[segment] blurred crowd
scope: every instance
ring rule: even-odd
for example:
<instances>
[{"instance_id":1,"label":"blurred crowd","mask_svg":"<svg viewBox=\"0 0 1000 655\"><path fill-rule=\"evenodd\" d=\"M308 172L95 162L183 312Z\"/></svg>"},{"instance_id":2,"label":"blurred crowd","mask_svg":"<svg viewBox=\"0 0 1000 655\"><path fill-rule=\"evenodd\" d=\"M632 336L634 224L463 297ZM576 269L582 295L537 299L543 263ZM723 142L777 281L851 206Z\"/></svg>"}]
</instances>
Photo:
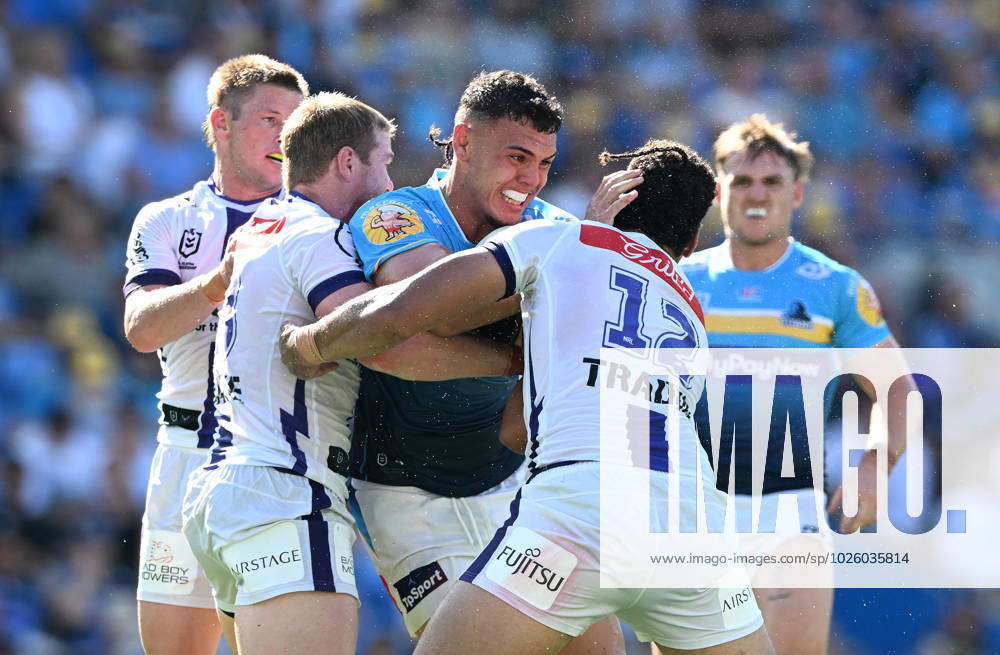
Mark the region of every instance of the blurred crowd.
<instances>
[{"instance_id":1,"label":"blurred crowd","mask_svg":"<svg viewBox=\"0 0 1000 655\"><path fill-rule=\"evenodd\" d=\"M1000 254L1000 0L934 0L816 3L803 0L630 0L467 0L457 3L404 0L178 0L10 0L0 4L0 86L7 109L0 115L0 521L0 654L139 653L134 616L134 568L148 463L155 444L155 398L160 372L155 356L133 353L121 335L125 242L132 219L143 204L182 192L211 173L211 154L201 137L207 79L224 58L261 51L299 68L315 90L336 89L360 96L400 124L392 175L397 186L421 184L442 156L425 138L432 123L449 131L458 96L476 70L506 67L534 74L562 99L567 114L546 199L580 215L604 171L595 163L598 152L627 150L654 136L686 141L707 155L720 127L761 110L810 141L818 161L795 229L800 239L861 270L875 286L897 338L904 347L993 347L1000 336L1000 308L991 289ZM988 653L988 626L997 626L997 600L973 602L956 594L938 605L929 624L911 631L905 652ZM375 576L365 576L360 650L369 654L407 652L407 642ZM835 627L836 638L865 654L861 621ZM717 243L722 230L713 214L702 245ZM959 650L940 649L951 639Z\"/></svg>"}]
</instances>

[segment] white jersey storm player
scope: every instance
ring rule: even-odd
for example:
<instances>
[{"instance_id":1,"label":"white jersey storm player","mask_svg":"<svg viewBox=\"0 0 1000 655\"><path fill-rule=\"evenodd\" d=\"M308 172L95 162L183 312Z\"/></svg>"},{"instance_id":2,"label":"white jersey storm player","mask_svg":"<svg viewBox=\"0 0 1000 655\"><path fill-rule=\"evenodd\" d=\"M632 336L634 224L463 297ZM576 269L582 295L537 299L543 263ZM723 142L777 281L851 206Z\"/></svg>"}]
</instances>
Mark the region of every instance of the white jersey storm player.
<instances>
[{"instance_id":1,"label":"white jersey storm player","mask_svg":"<svg viewBox=\"0 0 1000 655\"><path fill-rule=\"evenodd\" d=\"M143 520L137 596L139 600L202 608L214 608L211 590L181 532L181 505L190 472L206 462L216 429L212 362L218 318L212 313L193 330L158 350L163 379L158 397L160 411L158 447L152 463ZM187 193L147 205L136 216L128 244L124 296L150 285L177 285L214 270L221 260L230 235L248 220L264 199L241 203L221 195L211 181L200 181Z\"/></svg>"},{"instance_id":2,"label":"white jersey storm player","mask_svg":"<svg viewBox=\"0 0 1000 655\"><path fill-rule=\"evenodd\" d=\"M184 532L214 587L217 606L227 612L293 591L335 591L355 595L351 549L354 524L345 506L350 428L360 377L358 364L342 360L336 370L313 380L296 379L281 362L278 339L283 323L305 324L314 321L316 307L333 292L365 281L358 265L348 227L294 191L285 198L264 203L252 219L247 244L248 256L237 256L227 297L219 311L220 326L216 341L215 383L219 436L209 464L194 476L184 504ZM287 557L262 564L246 554L256 552L285 553Z\"/></svg>"},{"instance_id":3,"label":"white jersey storm player","mask_svg":"<svg viewBox=\"0 0 1000 655\"><path fill-rule=\"evenodd\" d=\"M750 634L763 624L756 604L726 605L727 593L753 599L750 590L603 588L600 583L600 389L608 373L600 369L600 348L703 348L708 343L700 307L689 284L671 257L646 236L590 222L570 223L539 220L498 231L481 244L492 252L506 279L506 295L521 293L524 318L524 418L528 431L529 476L512 503L510 516L461 579L479 586L544 625L575 637L608 615L616 615L634 628L641 639L681 649L706 648ZM669 465L663 423L648 413L650 456L647 468L680 476L699 476L684 465ZM691 440L702 457L702 470L710 470L702 449L698 447L692 415L702 386L687 389L677 384L681 439ZM526 577L525 568L511 556L528 552L549 574L542 579ZM699 481L708 505L723 508L726 500L709 475ZM663 476L650 480L651 503L667 502L667 478Z\"/></svg>"}]
</instances>

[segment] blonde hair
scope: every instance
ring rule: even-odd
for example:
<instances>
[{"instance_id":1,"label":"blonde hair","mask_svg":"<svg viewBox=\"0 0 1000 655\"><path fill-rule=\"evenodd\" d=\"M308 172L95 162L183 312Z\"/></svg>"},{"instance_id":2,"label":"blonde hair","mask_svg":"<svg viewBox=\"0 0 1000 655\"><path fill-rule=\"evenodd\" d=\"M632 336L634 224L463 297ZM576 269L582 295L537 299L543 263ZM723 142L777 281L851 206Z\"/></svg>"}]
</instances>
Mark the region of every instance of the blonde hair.
<instances>
[{"instance_id":1,"label":"blonde hair","mask_svg":"<svg viewBox=\"0 0 1000 655\"><path fill-rule=\"evenodd\" d=\"M713 145L713 153L718 174L724 173L725 163L735 153L746 151L752 161L765 152L771 152L785 159L793 170L795 181L807 182L814 160L807 141L796 142L797 133L786 131L782 123L771 123L764 114L752 114L746 121L734 123L721 133Z\"/></svg>"},{"instance_id":2,"label":"blonde hair","mask_svg":"<svg viewBox=\"0 0 1000 655\"><path fill-rule=\"evenodd\" d=\"M362 102L338 92L321 92L304 100L285 121L280 138L282 151L285 157L283 172L285 188L292 189L298 184L315 182L328 170L330 163L344 146L349 146L357 152L363 163L368 164L368 159L376 145L376 131L386 131L391 137L395 132L395 124L377 110Z\"/></svg>"},{"instance_id":3,"label":"blonde hair","mask_svg":"<svg viewBox=\"0 0 1000 655\"><path fill-rule=\"evenodd\" d=\"M207 88L207 98L210 111L220 107L228 112L232 120L238 120L243 105L250 97L259 85L271 84L298 92L303 96L307 96L309 92L308 84L302 75L292 67L261 54L250 54L227 60L214 71ZM216 145L215 137L207 116L203 126L203 133L209 146L214 150Z\"/></svg>"}]
</instances>

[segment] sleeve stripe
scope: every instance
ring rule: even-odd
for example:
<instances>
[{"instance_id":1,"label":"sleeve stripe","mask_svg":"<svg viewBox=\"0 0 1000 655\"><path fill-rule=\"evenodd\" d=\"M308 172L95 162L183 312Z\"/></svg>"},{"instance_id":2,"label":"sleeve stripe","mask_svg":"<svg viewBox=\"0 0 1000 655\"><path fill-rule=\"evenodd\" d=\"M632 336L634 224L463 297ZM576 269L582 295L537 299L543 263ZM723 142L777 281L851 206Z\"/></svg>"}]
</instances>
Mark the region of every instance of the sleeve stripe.
<instances>
[{"instance_id":1,"label":"sleeve stripe","mask_svg":"<svg viewBox=\"0 0 1000 655\"><path fill-rule=\"evenodd\" d=\"M516 287L516 275L509 255L505 247L499 243L489 242L483 245L495 258L504 275L506 285L504 294L498 301L511 296L515 294Z\"/></svg>"},{"instance_id":2,"label":"sleeve stripe","mask_svg":"<svg viewBox=\"0 0 1000 655\"><path fill-rule=\"evenodd\" d=\"M324 280L317 284L308 294L307 300L314 313L318 305L329 295L341 289L354 284L363 283L367 281L362 271L358 270L350 270L338 274Z\"/></svg>"},{"instance_id":3,"label":"sleeve stripe","mask_svg":"<svg viewBox=\"0 0 1000 655\"><path fill-rule=\"evenodd\" d=\"M168 269L150 269L140 273L126 282L123 288L123 293L126 297L134 291L142 287L150 285L168 285L166 286L181 284L182 281L178 274Z\"/></svg>"},{"instance_id":4,"label":"sleeve stripe","mask_svg":"<svg viewBox=\"0 0 1000 655\"><path fill-rule=\"evenodd\" d=\"M373 275L384 262L396 255L411 249L430 243L438 243L437 239L429 238L410 242L401 245L400 247L386 253L377 259L372 268L371 276Z\"/></svg>"}]
</instances>

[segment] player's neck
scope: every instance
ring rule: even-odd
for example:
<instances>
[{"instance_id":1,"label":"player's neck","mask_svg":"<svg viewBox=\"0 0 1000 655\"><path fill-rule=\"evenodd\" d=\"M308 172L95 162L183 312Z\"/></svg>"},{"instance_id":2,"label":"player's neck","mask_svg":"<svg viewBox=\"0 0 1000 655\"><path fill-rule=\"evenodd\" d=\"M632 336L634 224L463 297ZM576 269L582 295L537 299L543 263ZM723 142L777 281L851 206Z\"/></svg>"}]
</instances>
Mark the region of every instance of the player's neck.
<instances>
[{"instance_id":1,"label":"player's neck","mask_svg":"<svg viewBox=\"0 0 1000 655\"><path fill-rule=\"evenodd\" d=\"M356 207L353 199L346 194L342 186L331 182L324 176L315 183L297 185L291 190L304 196L309 200L315 203L331 216L345 222L349 221Z\"/></svg>"},{"instance_id":2,"label":"player's neck","mask_svg":"<svg viewBox=\"0 0 1000 655\"><path fill-rule=\"evenodd\" d=\"M212 178L218 193L238 202L250 202L273 194L281 187L277 186L263 190L258 186L252 185L243 180L228 167L222 165L217 158Z\"/></svg>"},{"instance_id":3,"label":"player's neck","mask_svg":"<svg viewBox=\"0 0 1000 655\"><path fill-rule=\"evenodd\" d=\"M454 163L441 182L441 192L448 207L466 238L472 243L476 243L495 229L478 217L473 198L466 191L468 187L457 183Z\"/></svg>"},{"instance_id":4,"label":"player's neck","mask_svg":"<svg viewBox=\"0 0 1000 655\"><path fill-rule=\"evenodd\" d=\"M793 240L789 237L782 239L776 239L765 244L748 244L730 236L726 241L728 245L731 260L735 269L743 271L761 271L773 266L786 252Z\"/></svg>"}]
</instances>

